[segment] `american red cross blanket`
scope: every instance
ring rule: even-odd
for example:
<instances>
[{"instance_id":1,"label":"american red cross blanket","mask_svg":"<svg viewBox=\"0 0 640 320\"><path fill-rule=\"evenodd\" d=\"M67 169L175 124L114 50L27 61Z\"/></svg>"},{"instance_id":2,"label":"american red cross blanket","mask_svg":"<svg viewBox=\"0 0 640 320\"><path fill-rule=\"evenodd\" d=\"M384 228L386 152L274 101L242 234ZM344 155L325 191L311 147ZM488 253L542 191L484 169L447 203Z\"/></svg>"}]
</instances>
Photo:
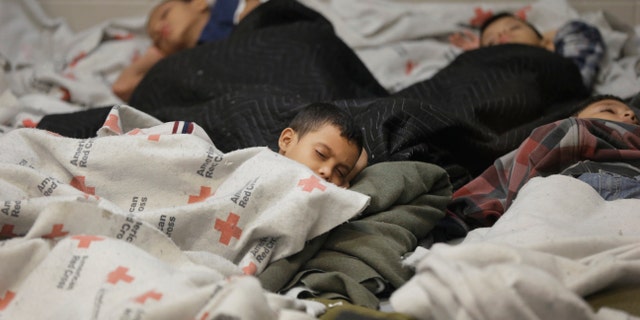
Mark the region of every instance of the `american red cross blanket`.
<instances>
[{"instance_id":1,"label":"american red cross blanket","mask_svg":"<svg viewBox=\"0 0 640 320\"><path fill-rule=\"evenodd\" d=\"M97 137L89 139L71 139L36 129L18 129L0 136L0 234L5 240L0 242L0 314L21 315L35 310L46 300L48 314L63 318L127 318L146 318L173 304L187 303L193 316L214 310L216 306L207 306L219 290L214 283L232 275L256 275L271 262L301 250L306 241L329 230L355 216L367 206L370 197L331 184L321 179L305 166L260 146L226 153L220 152L197 124L185 122L162 123L128 106L120 106L113 109ZM83 301L87 306L71 310L67 303ZM175 319L176 314L168 313L163 316Z\"/></svg>"}]
</instances>

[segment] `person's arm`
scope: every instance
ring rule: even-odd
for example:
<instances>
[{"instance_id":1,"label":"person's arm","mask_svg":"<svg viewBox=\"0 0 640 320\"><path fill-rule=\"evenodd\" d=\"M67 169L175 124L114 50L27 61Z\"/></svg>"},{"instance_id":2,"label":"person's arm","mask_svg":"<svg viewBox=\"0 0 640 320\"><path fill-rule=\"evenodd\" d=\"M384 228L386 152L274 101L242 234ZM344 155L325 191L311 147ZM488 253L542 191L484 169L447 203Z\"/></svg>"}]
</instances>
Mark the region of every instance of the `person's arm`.
<instances>
[{"instance_id":1,"label":"person's arm","mask_svg":"<svg viewBox=\"0 0 640 320\"><path fill-rule=\"evenodd\" d=\"M463 31L454 33L449 36L449 43L465 51L473 50L480 47L480 41L478 36L472 31L468 30Z\"/></svg>"},{"instance_id":2,"label":"person's arm","mask_svg":"<svg viewBox=\"0 0 640 320\"><path fill-rule=\"evenodd\" d=\"M128 101L135 88L149 70L154 65L165 56L156 46L150 46L143 55L134 60L131 64L124 69L122 71L112 86L112 90L114 94L124 101Z\"/></svg>"},{"instance_id":3,"label":"person's arm","mask_svg":"<svg viewBox=\"0 0 640 320\"><path fill-rule=\"evenodd\" d=\"M245 0L244 8L242 10L239 14L238 17L238 21L242 20L243 18L257 7L264 1L258 0Z\"/></svg>"},{"instance_id":4,"label":"person's arm","mask_svg":"<svg viewBox=\"0 0 640 320\"><path fill-rule=\"evenodd\" d=\"M571 21L560 28L555 35L554 42L554 51L559 54L574 61L578 66L585 85L589 89L593 87L602 62L605 54L605 44L601 34L596 27L580 21Z\"/></svg>"}]
</instances>

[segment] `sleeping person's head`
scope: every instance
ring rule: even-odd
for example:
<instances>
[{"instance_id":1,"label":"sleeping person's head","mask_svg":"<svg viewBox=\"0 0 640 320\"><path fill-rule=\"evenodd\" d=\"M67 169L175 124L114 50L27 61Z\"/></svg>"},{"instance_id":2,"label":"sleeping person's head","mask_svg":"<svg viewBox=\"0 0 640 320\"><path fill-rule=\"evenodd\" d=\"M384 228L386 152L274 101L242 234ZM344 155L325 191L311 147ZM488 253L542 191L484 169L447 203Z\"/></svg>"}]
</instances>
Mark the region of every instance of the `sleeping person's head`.
<instances>
[{"instance_id":1,"label":"sleeping person's head","mask_svg":"<svg viewBox=\"0 0 640 320\"><path fill-rule=\"evenodd\" d=\"M147 31L154 45L167 55L196 46L203 29L210 17L210 9L207 0L165 0L152 9L147 22Z\"/></svg>"},{"instance_id":2,"label":"sleeping person's head","mask_svg":"<svg viewBox=\"0 0 640 320\"><path fill-rule=\"evenodd\" d=\"M620 98L614 95L598 95L589 98L582 102L574 116L578 118L591 118L609 120L632 124L638 125L639 123L634 111Z\"/></svg>"},{"instance_id":3,"label":"sleeping person's head","mask_svg":"<svg viewBox=\"0 0 640 320\"><path fill-rule=\"evenodd\" d=\"M541 47L546 47L546 41L540 32L531 24L510 13L503 12L495 15L485 21L480 28L480 46L483 47L509 43L515 43Z\"/></svg>"},{"instance_id":4,"label":"sleeping person's head","mask_svg":"<svg viewBox=\"0 0 640 320\"><path fill-rule=\"evenodd\" d=\"M341 187L349 187L351 181L367 164L366 152L363 152L363 133L356 125L352 117L345 111L334 105L326 103L314 103L304 108L296 115L287 128L282 131L278 141L279 153L287 157L297 161L307 166L322 178Z\"/></svg>"}]
</instances>

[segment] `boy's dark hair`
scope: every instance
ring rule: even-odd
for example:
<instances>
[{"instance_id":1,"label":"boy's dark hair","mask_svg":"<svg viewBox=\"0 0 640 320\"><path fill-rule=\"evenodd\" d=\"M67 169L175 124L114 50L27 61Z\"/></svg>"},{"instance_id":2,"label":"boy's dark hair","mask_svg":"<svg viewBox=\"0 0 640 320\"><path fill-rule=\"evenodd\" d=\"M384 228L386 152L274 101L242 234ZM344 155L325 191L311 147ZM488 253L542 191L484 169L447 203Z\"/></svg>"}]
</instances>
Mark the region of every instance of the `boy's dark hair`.
<instances>
[{"instance_id":1,"label":"boy's dark hair","mask_svg":"<svg viewBox=\"0 0 640 320\"><path fill-rule=\"evenodd\" d=\"M540 39L544 38L543 37L542 35L538 30L538 29L529 22L509 12L498 12L483 22L481 26L480 27L480 36L481 38L486 28L487 28L493 23L496 21L506 17L509 17L517 19L523 22L533 30Z\"/></svg>"},{"instance_id":2,"label":"boy's dark hair","mask_svg":"<svg viewBox=\"0 0 640 320\"><path fill-rule=\"evenodd\" d=\"M588 98L580 102L576 105L576 110L573 114L573 116L576 116L586 108L590 105L599 101L606 100L614 100L619 101L625 104L628 104L623 99L615 95L609 94L602 94L598 95L595 95Z\"/></svg>"},{"instance_id":3,"label":"boy's dark hair","mask_svg":"<svg viewBox=\"0 0 640 320\"><path fill-rule=\"evenodd\" d=\"M351 115L344 110L333 104L327 103L313 103L300 110L290 123L289 127L296 131L300 139L306 134L314 131L327 124L333 125L339 129L342 137L355 144L360 151L363 146L363 134L360 128L356 126L355 122Z\"/></svg>"}]
</instances>

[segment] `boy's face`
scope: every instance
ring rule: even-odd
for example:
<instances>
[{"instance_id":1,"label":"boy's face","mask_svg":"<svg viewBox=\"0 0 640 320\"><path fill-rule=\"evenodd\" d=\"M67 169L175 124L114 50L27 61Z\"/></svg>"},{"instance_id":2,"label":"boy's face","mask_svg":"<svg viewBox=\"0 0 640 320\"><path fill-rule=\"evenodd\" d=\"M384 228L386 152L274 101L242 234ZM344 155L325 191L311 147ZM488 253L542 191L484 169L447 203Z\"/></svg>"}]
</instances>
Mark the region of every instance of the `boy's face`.
<instances>
[{"instance_id":1,"label":"boy's face","mask_svg":"<svg viewBox=\"0 0 640 320\"><path fill-rule=\"evenodd\" d=\"M588 106L577 114L576 118L593 118L609 120L621 122L638 125L639 123L632 109L624 103L617 100L609 99L604 99L596 102Z\"/></svg>"},{"instance_id":2,"label":"boy's face","mask_svg":"<svg viewBox=\"0 0 640 320\"><path fill-rule=\"evenodd\" d=\"M349 187L349 181L354 175L350 174L358 161L360 154L360 149L346 138L341 136L338 128L332 125L325 125L315 131L309 132L301 138L298 135L293 129L287 128L282 131L279 141L280 154L297 161L307 166L322 178L341 187Z\"/></svg>"},{"instance_id":3,"label":"boy's face","mask_svg":"<svg viewBox=\"0 0 640 320\"><path fill-rule=\"evenodd\" d=\"M490 46L509 43L515 43L536 46L542 46L542 40L531 27L521 20L513 17L503 17L493 22L488 26L485 29L481 36L480 42L482 47Z\"/></svg>"},{"instance_id":4,"label":"boy's face","mask_svg":"<svg viewBox=\"0 0 640 320\"><path fill-rule=\"evenodd\" d=\"M174 0L170 0L159 5L151 11L147 25L147 31L155 46L168 55L195 46L202 30L201 30L199 22L203 15L203 10L208 10L208 6L205 0L194 0L188 1ZM204 17L208 20L208 15Z\"/></svg>"}]
</instances>

